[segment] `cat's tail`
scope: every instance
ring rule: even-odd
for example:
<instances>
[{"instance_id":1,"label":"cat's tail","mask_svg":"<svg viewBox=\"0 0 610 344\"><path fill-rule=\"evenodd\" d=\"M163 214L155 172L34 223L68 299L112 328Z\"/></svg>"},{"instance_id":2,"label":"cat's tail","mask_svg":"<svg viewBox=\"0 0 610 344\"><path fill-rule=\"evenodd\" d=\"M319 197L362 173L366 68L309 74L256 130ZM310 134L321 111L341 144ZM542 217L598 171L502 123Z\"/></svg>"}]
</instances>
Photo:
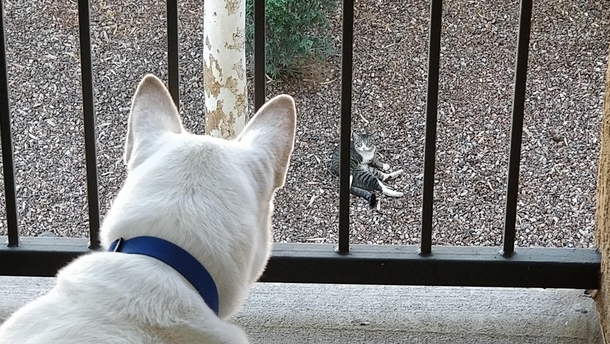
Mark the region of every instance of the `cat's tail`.
<instances>
[{"instance_id":1,"label":"cat's tail","mask_svg":"<svg viewBox=\"0 0 610 344\"><path fill-rule=\"evenodd\" d=\"M350 193L356 196L363 198L368 201L370 208L374 208L378 205L377 204L378 201L375 193L364 189L352 186L351 188L350 186Z\"/></svg>"},{"instance_id":2,"label":"cat's tail","mask_svg":"<svg viewBox=\"0 0 610 344\"><path fill-rule=\"evenodd\" d=\"M371 196L368 201L369 201L369 207L372 209L376 208L377 204L378 201L375 193L371 193Z\"/></svg>"}]
</instances>

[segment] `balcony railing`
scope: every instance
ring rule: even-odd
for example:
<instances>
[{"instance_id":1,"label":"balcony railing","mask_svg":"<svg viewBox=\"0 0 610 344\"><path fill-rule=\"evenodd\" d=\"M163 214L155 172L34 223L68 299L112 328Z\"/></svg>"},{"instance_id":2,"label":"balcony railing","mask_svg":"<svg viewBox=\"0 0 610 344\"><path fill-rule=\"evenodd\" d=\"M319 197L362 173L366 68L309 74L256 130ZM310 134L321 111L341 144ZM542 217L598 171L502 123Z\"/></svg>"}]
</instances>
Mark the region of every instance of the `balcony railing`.
<instances>
[{"instance_id":1,"label":"balcony railing","mask_svg":"<svg viewBox=\"0 0 610 344\"><path fill-rule=\"evenodd\" d=\"M541 248L515 248L515 241L520 158L529 46L532 0L521 0L512 113L512 122L505 209L503 247L457 247L432 245L437 113L441 36L442 0L431 0L427 99L424 156L424 173L420 246L349 245L349 145L351 129L353 23L353 0L344 0L343 7L342 74L341 81L341 146L339 232L338 245L322 244L275 244L271 259L261 281L286 282L383 284L418 285L575 288L595 288L599 286L600 257L595 249ZM8 232L7 243L0 247L0 275L31 276L53 276L57 270L79 255L99 250L99 211L94 104L88 0L78 0L84 125L89 215L89 240L74 238L20 238L18 228L11 128L11 119L4 30L4 13L0 22L0 124ZM265 29L265 0L255 0L255 39L254 60L255 108L259 108L265 101ZM176 0L167 0L168 68L169 89L176 104L179 104L178 39L178 5Z\"/></svg>"}]
</instances>

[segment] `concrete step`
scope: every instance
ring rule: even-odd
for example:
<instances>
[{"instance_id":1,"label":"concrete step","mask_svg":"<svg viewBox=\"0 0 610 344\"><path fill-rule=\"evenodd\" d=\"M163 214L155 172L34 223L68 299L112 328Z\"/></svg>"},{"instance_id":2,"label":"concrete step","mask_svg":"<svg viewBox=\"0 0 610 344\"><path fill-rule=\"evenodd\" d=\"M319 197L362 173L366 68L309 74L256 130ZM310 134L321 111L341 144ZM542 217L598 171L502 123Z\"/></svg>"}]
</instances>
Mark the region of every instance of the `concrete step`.
<instances>
[{"instance_id":1,"label":"concrete step","mask_svg":"<svg viewBox=\"0 0 610 344\"><path fill-rule=\"evenodd\" d=\"M244 327L253 343L485 343L493 344L524 343L582 344L602 343L598 317L593 300L584 294L584 290L438 287L338 285L258 283L254 287L245 307L233 321ZM2 276L0 280L0 322L17 308L50 289L54 282L54 278L14 277Z\"/></svg>"}]
</instances>

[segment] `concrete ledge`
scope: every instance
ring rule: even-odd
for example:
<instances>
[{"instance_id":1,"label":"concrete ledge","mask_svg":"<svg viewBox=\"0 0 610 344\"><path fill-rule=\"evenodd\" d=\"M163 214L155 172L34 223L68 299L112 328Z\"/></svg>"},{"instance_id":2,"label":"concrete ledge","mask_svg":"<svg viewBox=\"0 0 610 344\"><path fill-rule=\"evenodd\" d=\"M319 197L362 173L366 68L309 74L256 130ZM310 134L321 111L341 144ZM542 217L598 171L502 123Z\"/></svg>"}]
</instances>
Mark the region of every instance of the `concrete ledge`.
<instances>
[{"instance_id":1,"label":"concrete ledge","mask_svg":"<svg viewBox=\"0 0 610 344\"><path fill-rule=\"evenodd\" d=\"M245 328L253 343L487 343L491 344L526 343L602 343L595 303L580 290L491 288L426 287L257 283L254 288L244 308L234 321ZM54 284L54 278L22 277L4 277L0 278L0 321L26 302L49 290Z\"/></svg>"}]
</instances>

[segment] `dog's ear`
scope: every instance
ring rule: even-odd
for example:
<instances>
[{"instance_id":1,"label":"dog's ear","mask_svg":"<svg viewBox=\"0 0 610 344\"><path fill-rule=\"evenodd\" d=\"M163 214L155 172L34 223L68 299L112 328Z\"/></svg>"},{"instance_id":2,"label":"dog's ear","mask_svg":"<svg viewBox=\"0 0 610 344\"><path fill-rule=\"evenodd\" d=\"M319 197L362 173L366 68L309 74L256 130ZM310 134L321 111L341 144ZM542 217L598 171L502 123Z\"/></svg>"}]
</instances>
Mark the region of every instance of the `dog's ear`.
<instances>
[{"instance_id":1,"label":"dog's ear","mask_svg":"<svg viewBox=\"0 0 610 344\"><path fill-rule=\"evenodd\" d=\"M265 151L268 159L271 159L274 171L274 187L277 188L284 186L285 177L288 169L290 157L293 150L296 127L296 110L293 98L287 95L281 95L275 97L262 106L237 138L238 141L249 142L258 149Z\"/></svg>"},{"instance_id":2,"label":"dog's ear","mask_svg":"<svg viewBox=\"0 0 610 344\"><path fill-rule=\"evenodd\" d=\"M148 74L144 77L138 86L132 101L132 105L128 123L128 127L125 150L124 159L130 170L134 168L155 152L157 139L167 132L180 133L184 131L177 109L169 93L162 82L156 76Z\"/></svg>"}]
</instances>

